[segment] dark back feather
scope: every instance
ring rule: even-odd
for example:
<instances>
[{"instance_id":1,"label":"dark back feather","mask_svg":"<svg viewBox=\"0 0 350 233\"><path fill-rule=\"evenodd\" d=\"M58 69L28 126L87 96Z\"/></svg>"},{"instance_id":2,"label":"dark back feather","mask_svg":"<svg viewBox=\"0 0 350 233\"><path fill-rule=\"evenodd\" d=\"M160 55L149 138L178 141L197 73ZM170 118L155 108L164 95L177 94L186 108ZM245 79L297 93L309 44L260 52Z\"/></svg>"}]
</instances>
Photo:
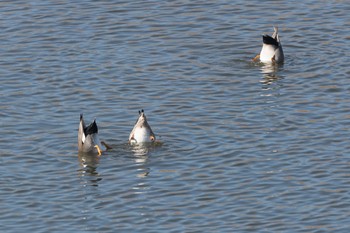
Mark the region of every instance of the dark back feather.
<instances>
[{"instance_id":1,"label":"dark back feather","mask_svg":"<svg viewBox=\"0 0 350 233\"><path fill-rule=\"evenodd\" d=\"M93 122L88 126L85 128L84 127L84 132L86 136L89 135L93 134L98 133L98 129L95 119L94 122Z\"/></svg>"},{"instance_id":2,"label":"dark back feather","mask_svg":"<svg viewBox=\"0 0 350 233\"><path fill-rule=\"evenodd\" d=\"M271 45L275 45L277 48L279 45L279 44L277 40L268 35L263 35L263 43L266 44Z\"/></svg>"}]
</instances>

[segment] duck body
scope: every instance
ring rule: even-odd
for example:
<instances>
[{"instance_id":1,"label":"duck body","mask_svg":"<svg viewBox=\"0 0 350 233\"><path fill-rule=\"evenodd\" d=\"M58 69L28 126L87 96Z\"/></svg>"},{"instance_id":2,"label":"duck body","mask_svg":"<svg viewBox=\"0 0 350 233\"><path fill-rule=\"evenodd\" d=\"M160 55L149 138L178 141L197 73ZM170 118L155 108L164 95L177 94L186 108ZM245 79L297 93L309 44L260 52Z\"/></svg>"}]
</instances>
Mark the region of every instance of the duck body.
<instances>
[{"instance_id":1,"label":"duck body","mask_svg":"<svg viewBox=\"0 0 350 233\"><path fill-rule=\"evenodd\" d=\"M150 143L155 141L156 137L147 121L147 119L145 115L143 110L141 111L139 111L139 117L134 127L129 136L129 143L131 144Z\"/></svg>"},{"instance_id":2,"label":"duck body","mask_svg":"<svg viewBox=\"0 0 350 233\"><path fill-rule=\"evenodd\" d=\"M101 154L102 146L98 136L98 128L95 119L90 125L86 126L83 118L83 114L81 114L80 117L80 121L78 133L78 148L79 152L90 153L96 153L100 155Z\"/></svg>"},{"instance_id":3,"label":"duck body","mask_svg":"<svg viewBox=\"0 0 350 233\"><path fill-rule=\"evenodd\" d=\"M267 35L263 35L263 46L259 57L261 62L266 63L272 63L274 62L279 63L283 63L284 59L284 55L281 42L280 41L278 33L278 28L274 26L274 32L272 36Z\"/></svg>"}]
</instances>

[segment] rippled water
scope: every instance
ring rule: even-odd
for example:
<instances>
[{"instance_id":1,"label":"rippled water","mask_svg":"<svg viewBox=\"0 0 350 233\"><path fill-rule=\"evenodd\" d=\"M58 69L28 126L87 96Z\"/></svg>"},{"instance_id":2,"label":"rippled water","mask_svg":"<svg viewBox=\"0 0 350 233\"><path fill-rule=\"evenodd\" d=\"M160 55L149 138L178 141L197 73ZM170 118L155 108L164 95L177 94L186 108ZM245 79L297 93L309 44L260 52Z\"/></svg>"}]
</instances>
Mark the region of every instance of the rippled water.
<instances>
[{"instance_id":1,"label":"rippled water","mask_svg":"<svg viewBox=\"0 0 350 233\"><path fill-rule=\"evenodd\" d=\"M348 232L350 228L350 161L349 156L350 98L349 71L350 25L350 6L347 1L182 1L2 1L0 5L0 35L1 155L0 232L298 232ZM99 158L77 154L77 131L80 113L84 113L87 122L97 118L100 137L114 148ZM286 59L284 66L276 67L251 63L250 59L260 52L262 33L272 33L274 25L278 25ZM129 134L141 108L145 109L150 125L164 145L146 148L129 147L127 143Z\"/></svg>"}]
</instances>

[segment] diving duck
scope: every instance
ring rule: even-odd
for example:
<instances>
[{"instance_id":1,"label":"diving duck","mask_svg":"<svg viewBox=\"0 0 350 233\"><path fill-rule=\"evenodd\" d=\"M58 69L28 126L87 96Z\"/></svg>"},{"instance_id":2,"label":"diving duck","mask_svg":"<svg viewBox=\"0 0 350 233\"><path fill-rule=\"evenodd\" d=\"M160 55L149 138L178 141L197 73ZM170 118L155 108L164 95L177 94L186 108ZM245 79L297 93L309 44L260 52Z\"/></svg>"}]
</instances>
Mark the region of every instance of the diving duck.
<instances>
[{"instance_id":1,"label":"diving duck","mask_svg":"<svg viewBox=\"0 0 350 233\"><path fill-rule=\"evenodd\" d=\"M96 119L89 125L86 127L83 117L83 113L80 116L80 121L78 135L78 148L79 152L90 153L95 153L99 155L101 155L104 149L106 150L111 148L104 142L99 140L98 133L98 128L96 123ZM104 148L102 146L103 144Z\"/></svg>"},{"instance_id":2,"label":"diving duck","mask_svg":"<svg viewBox=\"0 0 350 233\"><path fill-rule=\"evenodd\" d=\"M263 46L261 51L259 55L256 56L253 60L253 61L257 61L259 60L264 63L283 63L284 59L284 55L281 43L279 37L278 32L278 28L274 26L274 32L272 36L267 35L267 34L263 35Z\"/></svg>"},{"instance_id":3,"label":"diving duck","mask_svg":"<svg viewBox=\"0 0 350 233\"><path fill-rule=\"evenodd\" d=\"M155 141L156 137L147 121L146 116L143 109L140 111L139 112L139 117L133 129L130 134L129 139L129 143L131 144L146 143L150 143Z\"/></svg>"}]
</instances>

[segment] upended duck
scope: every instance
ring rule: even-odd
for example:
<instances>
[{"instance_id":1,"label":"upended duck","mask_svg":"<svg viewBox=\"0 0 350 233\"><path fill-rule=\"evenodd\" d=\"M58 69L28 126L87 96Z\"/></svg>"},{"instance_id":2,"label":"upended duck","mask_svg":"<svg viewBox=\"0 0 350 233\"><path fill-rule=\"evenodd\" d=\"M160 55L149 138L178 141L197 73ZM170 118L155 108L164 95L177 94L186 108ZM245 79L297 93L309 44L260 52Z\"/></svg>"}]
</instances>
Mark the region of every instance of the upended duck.
<instances>
[{"instance_id":1,"label":"upended duck","mask_svg":"<svg viewBox=\"0 0 350 233\"><path fill-rule=\"evenodd\" d=\"M107 150L112 148L109 146L104 142L99 140L98 133L98 128L96 122L96 118L90 125L86 126L83 118L83 114L81 114L80 117L80 121L78 133L78 148L79 152L90 153L101 155L103 151Z\"/></svg>"},{"instance_id":2,"label":"upended duck","mask_svg":"<svg viewBox=\"0 0 350 233\"><path fill-rule=\"evenodd\" d=\"M146 116L143 109L140 111L139 112L139 117L133 129L130 134L129 138L129 142L130 144L149 143L154 142L156 139L155 135L152 130L149 124L148 124Z\"/></svg>"},{"instance_id":3,"label":"upended duck","mask_svg":"<svg viewBox=\"0 0 350 233\"><path fill-rule=\"evenodd\" d=\"M278 32L278 28L274 26L274 32L272 36L267 35L267 34L263 35L263 46L261 51L259 55L258 55L252 60L255 61L259 61L259 60L264 63L283 63L284 59L284 55L281 43L279 37Z\"/></svg>"}]
</instances>

